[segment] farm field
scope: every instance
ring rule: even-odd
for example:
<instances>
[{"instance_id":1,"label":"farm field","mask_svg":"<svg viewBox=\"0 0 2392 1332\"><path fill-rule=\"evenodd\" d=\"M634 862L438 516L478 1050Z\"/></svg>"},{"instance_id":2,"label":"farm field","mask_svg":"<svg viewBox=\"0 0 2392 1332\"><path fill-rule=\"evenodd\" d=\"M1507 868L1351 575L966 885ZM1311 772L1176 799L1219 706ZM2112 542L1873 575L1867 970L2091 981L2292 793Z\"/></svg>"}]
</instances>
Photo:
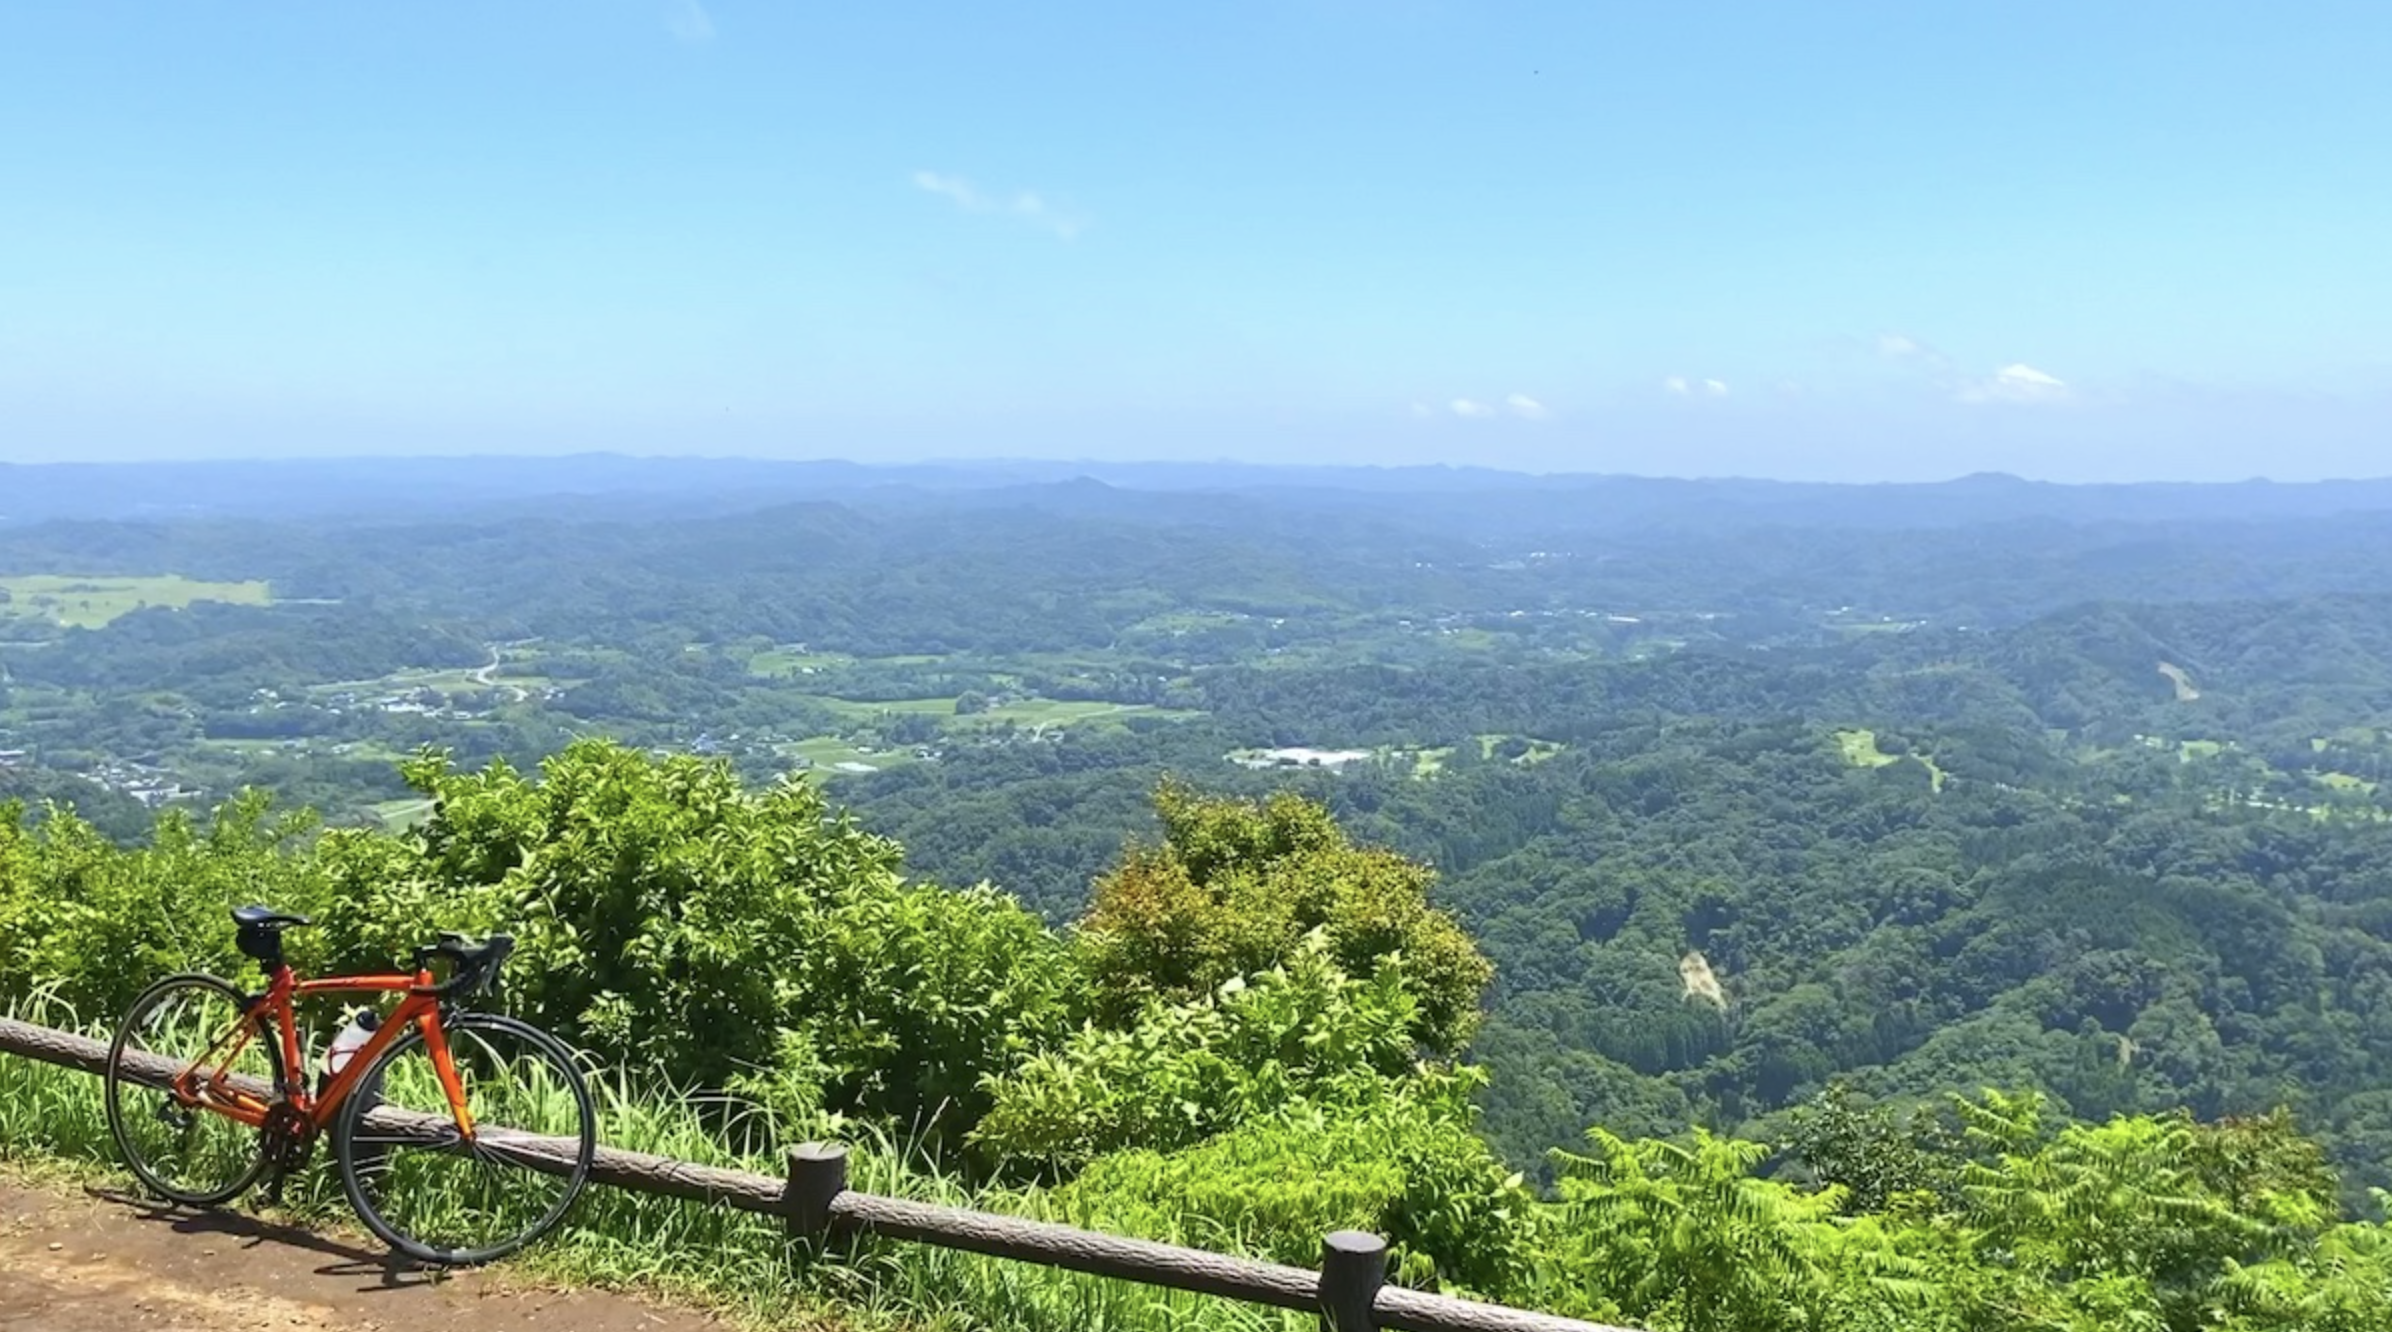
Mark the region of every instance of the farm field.
<instances>
[{"instance_id":1,"label":"farm field","mask_svg":"<svg viewBox=\"0 0 2392 1332\"><path fill-rule=\"evenodd\" d=\"M273 600L268 582L209 582L172 575L142 576L37 575L0 576L0 590L8 596L0 605L0 615L45 619L66 628L96 629L136 610L152 607L184 608L194 602L209 601L265 606Z\"/></svg>"},{"instance_id":2,"label":"farm field","mask_svg":"<svg viewBox=\"0 0 2392 1332\"><path fill-rule=\"evenodd\" d=\"M801 760L810 765L809 771L823 775L859 769L840 765L860 765L876 771L919 761L911 749L864 748L840 737L822 736L775 746L775 750L784 757Z\"/></svg>"},{"instance_id":3,"label":"farm field","mask_svg":"<svg viewBox=\"0 0 2392 1332\"><path fill-rule=\"evenodd\" d=\"M915 666L936 664L945 659L934 655L916 654L866 658L837 652L803 652L791 649L776 648L756 654L748 659L749 673L765 677L782 677L817 671L871 664L890 666Z\"/></svg>"},{"instance_id":4,"label":"farm field","mask_svg":"<svg viewBox=\"0 0 2392 1332\"><path fill-rule=\"evenodd\" d=\"M1002 724L1026 726L1067 725L1091 720L1135 716L1182 718L1197 715L1191 711L1165 708L1155 705L1028 698L996 701L980 712L957 714L957 696L864 701L810 693L803 696L850 720L863 721L890 714L913 714L953 720L959 726Z\"/></svg>"}]
</instances>

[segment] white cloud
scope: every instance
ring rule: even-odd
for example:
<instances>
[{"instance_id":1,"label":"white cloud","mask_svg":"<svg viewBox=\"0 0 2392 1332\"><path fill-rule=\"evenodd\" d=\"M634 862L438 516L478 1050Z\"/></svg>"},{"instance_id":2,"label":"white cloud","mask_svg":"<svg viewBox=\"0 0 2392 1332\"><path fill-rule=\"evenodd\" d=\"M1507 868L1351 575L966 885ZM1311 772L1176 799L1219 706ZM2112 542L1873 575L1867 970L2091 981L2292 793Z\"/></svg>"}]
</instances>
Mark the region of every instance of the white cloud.
<instances>
[{"instance_id":1,"label":"white cloud","mask_svg":"<svg viewBox=\"0 0 2392 1332\"><path fill-rule=\"evenodd\" d=\"M716 32L710 16L699 0L674 0L666 8L664 17L667 28L678 41L691 45L703 44L712 40Z\"/></svg>"},{"instance_id":2,"label":"white cloud","mask_svg":"<svg viewBox=\"0 0 2392 1332\"><path fill-rule=\"evenodd\" d=\"M948 197L969 211L985 211L988 204L969 183L960 178L927 171L916 171L913 176L913 182L918 188Z\"/></svg>"},{"instance_id":3,"label":"white cloud","mask_svg":"<svg viewBox=\"0 0 2392 1332\"><path fill-rule=\"evenodd\" d=\"M1490 405L1467 398L1455 398L1449 405L1449 409L1454 415L1468 419L1474 419L1491 417L1497 415L1497 409Z\"/></svg>"},{"instance_id":4,"label":"white cloud","mask_svg":"<svg viewBox=\"0 0 2392 1332\"><path fill-rule=\"evenodd\" d=\"M1990 377L1961 385L1957 395L1959 401L1966 403L1998 403L2045 404L2069 400L2073 393L2064 381L2024 363L2017 363L2002 368Z\"/></svg>"},{"instance_id":5,"label":"white cloud","mask_svg":"<svg viewBox=\"0 0 2392 1332\"><path fill-rule=\"evenodd\" d=\"M1691 392L1691 386L1688 380L1682 376L1673 375L1663 378L1661 385L1665 392L1677 396L1688 396Z\"/></svg>"},{"instance_id":6,"label":"white cloud","mask_svg":"<svg viewBox=\"0 0 2392 1332\"><path fill-rule=\"evenodd\" d=\"M1702 381L1703 390L1706 396L1715 397L1724 397L1729 395L1729 388L1727 384L1719 379L1711 378Z\"/></svg>"},{"instance_id":7,"label":"white cloud","mask_svg":"<svg viewBox=\"0 0 2392 1332\"><path fill-rule=\"evenodd\" d=\"M1506 407L1516 416L1530 420L1546 420L1551 418L1552 414L1551 410L1537 400L1525 394L1513 393L1506 398Z\"/></svg>"},{"instance_id":8,"label":"white cloud","mask_svg":"<svg viewBox=\"0 0 2392 1332\"><path fill-rule=\"evenodd\" d=\"M917 188L946 198L969 213L1009 215L1047 231L1064 240L1071 240L1086 227L1083 220L1055 207L1036 191L1018 191L1007 199L984 193L962 177L927 171L915 171L911 179Z\"/></svg>"},{"instance_id":9,"label":"white cloud","mask_svg":"<svg viewBox=\"0 0 2392 1332\"><path fill-rule=\"evenodd\" d=\"M1669 375L1661 381L1662 390L1669 395L1681 397L1703 396L1715 398L1729 396L1729 387L1724 381L1714 378L1693 379L1681 375Z\"/></svg>"}]
</instances>

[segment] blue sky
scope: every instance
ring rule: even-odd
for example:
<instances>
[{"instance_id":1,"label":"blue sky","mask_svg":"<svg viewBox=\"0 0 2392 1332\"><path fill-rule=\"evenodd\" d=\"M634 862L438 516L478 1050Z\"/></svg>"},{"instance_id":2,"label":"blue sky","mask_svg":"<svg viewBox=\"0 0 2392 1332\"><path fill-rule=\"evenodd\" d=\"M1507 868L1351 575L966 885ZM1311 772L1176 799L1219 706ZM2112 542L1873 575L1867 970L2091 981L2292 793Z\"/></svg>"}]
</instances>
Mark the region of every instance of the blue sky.
<instances>
[{"instance_id":1,"label":"blue sky","mask_svg":"<svg viewBox=\"0 0 2392 1332\"><path fill-rule=\"evenodd\" d=\"M2064 480L2392 474L2392 4L1654 2L1370 0L949 4L624 0L358 6L32 0L12 7L0 45L0 460L585 450L900 459L983 455L1478 463L1534 469L1900 480L1996 469Z\"/></svg>"}]
</instances>

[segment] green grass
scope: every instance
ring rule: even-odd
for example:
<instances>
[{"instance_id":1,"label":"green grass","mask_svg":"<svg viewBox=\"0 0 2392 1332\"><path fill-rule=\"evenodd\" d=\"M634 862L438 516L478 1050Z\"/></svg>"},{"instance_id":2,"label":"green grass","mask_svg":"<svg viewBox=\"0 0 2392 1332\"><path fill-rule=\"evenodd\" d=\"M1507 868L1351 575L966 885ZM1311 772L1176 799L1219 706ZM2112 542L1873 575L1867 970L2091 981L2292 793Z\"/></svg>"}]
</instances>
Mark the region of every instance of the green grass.
<instances>
[{"instance_id":1,"label":"green grass","mask_svg":"<svg viewBox=\"0 0 2392 1332\"><path fill-rule=\"evenodd\" d=\"M1559 754L1563 748L1559 743L1528 737L1529 750L1512 761L1524 765L1532 765L1546 761ZM1495 746L1510 737L1502 735L1480 736L1483 757L1493 758Z\"/></svg>"},{"instance_id":2,"label":"green grass","mask_svg":"<svg viewBox=\"0 0 2392 1332\"><path fill-rule=\"evenodd\" d=\"M829 774L835 772L835 765L844 762L866 763L880 770L918 761L910 749L867 751L842 738L825 736L811 738L778 746L777 751L787 757L803 758L813 765L814 770Z\"/></svg>"},{"instance_id":3,"label":"green grass","mask_svg":"<svg viewBox=\"0 0 2392 1332\"><path fill-rule=\"evenodd\" d=\"M1841 754L1847 763L1856 767L1879 768L1899 762L1906 757L1915 757L1930 771L1931 790L1940 794L1948 775L1929 755L1888 754L1879 748L1876 733L1868 728L1850 728L1837 731L1836 736Z\"/></svg>"},{"instance_id":4,"label":"green grass","mask_svg":"<svg viewBox=\"0 0 2392 1332\"><path fill-rule=\"evenodd\" d=\"M794 675L805 669L823 670L873 664L896 666L919 666L939 663L947 659L936 654L916 654L879 657L860 657L836 652L801 652L777 648L757 654L749 659L748 670L753 675L771 677Z\"/></svg>"},{"instance_id":5,"label":"green grass","mask_svg":"<svg viewBox=\"0 0 2392 1332\"><path fill-rule=\"evenodd\" d=\"M1143 1332L1180 1328L1310 1330L1314 1318L894 1240L864 1240L831 1245L825 1252L786 1238L777 1219L592 1185L562 1228L499 1267L566 1283L660 1295L722 1311L750 1327L841 1329L980 1328L1043 1332L1089 1329ZM592 1078L604 1145L774 1176L784 1170L779 1150L826 1131L816 1117L781 1118L760 1107L677 1096L619 1075L602 1073ZM130 1184L103 1123L100 1078L42 1063L0 1054L0 1163L31 1179ZM974 1189L956 1178L917 1166L920 1155L875 1134L848 1132L850 1185L864 1192L1061 1220L1042 1192ZM294 1177L272 1219L332 1232L377 1253L348 1211L329 1161L320 1151L303 1177ZM80 1028L55 1005L20 1005L11 1015L56 1026ZM254 1193L232 1206L262 1211L267 1205Z\"/></svg>"},{"instance_id":6,"label":"green grass","mask_svg":"<svg viewBox=\"0 0 2392 1332\"><path fill-rule=\"evenodd\" d=\"M176 575L146 576L24 575L0 577L0 587L11 599L0 607L0 616L15 615L47 620L64 627L95 629L141 608L162 606L181 609L199 600L265 606L273 601L267 582L206 582Z\"/></svg>"},{"instance_id":7,"label":"green grass","mask_svg":"<svg viewBox=\"0 0 2392 1332\"><path fill-rule=\"evenodd\" d=\"M1077 724L1090 721L1138 716L1149 716L1179 719L1200 715L1192 710L1163 708L1155 705L1114 703L1099 701L1067 701L1043 699L1026 699L996 705L984 712L956 719L961 724L997 722L1028 726Z\"/></svg>"},{"instance_id":8,"label":"green grass","mask_svg":"<svg viewBox=\"0 0 2392 1332\"><path fill-rule=\"evenodd\" d=\"M276 739L243 739L212 737L203 737L192 742L198 749L238 758L255 758L312 746L314 742L306 737L297 737L292 740Z\"/></svg>"},{"instance_id":9,"label":"green grass","mask_svg":"<svg viewBox=\"0 0 2392 1332\"><path fill-rule=\"evenodd\" d=\"M1230 612L1196 609L1166 611L1148 616L1131 626L1131 630L1161 633L1175 633L1255 623L1260 617Z\"/></svg>"},{"instance_id":10,"label":"green grass","mask_svg":"<svg viewBox=\"0 0 2392 1332\"><path fill-rule=\"evenodd\" d=\"M2378 783L2350 774L2339 772L2325 772L2316 774L2316 780L2335 791L2363 795L2371 795L2377 790Z\"/></svg>"},{"instance_id":11,"label":"green grass","mask_svg":"<svg viewBox=\"0 0 2392 1332\"><path fill-rule=\"evenodd\" d=\"M850 665L856 659L841 654L821 653L801 653L776 649L757 654L749 659L748 666L750 674L766 677L777 677L797 674L800 670L810 668L815 670Z\"/></svg>"},{"instance_id":12,"label":"green grass","mask_svg":"<svg viewBox=\"0 0 2392 1332\"><path fill-rule=\"evenodd\" d=\"M1836 734L1840 749L1846 762L1854 766L1879 767L1890 765L1898 761L1900 756L1882 752L1878 747L1875 732L1869 728L1839 730Z\"/></svg>"},{"instance_id":13,"label":"green grass","mask_svg":"<svg viewBox=\"0 0 2392 1332\"><path fill-rule=\"evenodd\" d=\"M861 720L885 714L916 714L945 717L953 715L957 695L889 700L858 701L823 695L807 695L809 699L845 716Z\"/></svg>"},{"instance_id":14,"label":"green grass","mask_svg":"<svg viewBox=\"0 0 2392 1332\"><path fill-rule=\"evenodd\" d=\"M887 714L927 715L960 728L1001 724L1025 726L1064 725L1141 715L1180 718L1198 715L1192 711L1141 704L1124 704L1099 701L1066 701L1037 698L1001 702L979 713L959 715L955 712L956 696L866 701L845 699L824 695L806 695L807 700L820 704L846 720L862 723Z\"/></svg>"},{"instance_id":15,"label":"green grass","mask_svg":"<svg viewBox=\"0 0 2392 1332\"><path fill-rule=\"evenodd\" d=\"M1438 644L1458 651L1477 652L1491 651L1512 641L1510 637L1477 627L1445 628L1429 631Z\"/></svg>"}]
</instances>

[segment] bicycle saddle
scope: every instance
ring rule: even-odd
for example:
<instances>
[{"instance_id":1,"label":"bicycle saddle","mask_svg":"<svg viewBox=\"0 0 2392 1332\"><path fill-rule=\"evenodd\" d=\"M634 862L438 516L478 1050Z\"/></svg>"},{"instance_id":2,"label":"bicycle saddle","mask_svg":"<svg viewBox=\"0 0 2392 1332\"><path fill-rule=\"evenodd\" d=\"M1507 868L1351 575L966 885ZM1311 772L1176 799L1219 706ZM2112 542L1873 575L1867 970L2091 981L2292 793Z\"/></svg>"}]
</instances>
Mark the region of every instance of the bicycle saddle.
<instances>
[{"instance_id":1,"label":"bicycle saddle","mask_svg":"<svg viewBox=\"0 0 2392 1332\"><path fill-rule=\"evenodd\" d=\"M232 920L243 929L276 930L291 926L308 926L313 923L306 917L281 911L264 905L250 905L232 908L231 913Z\"/></svg>"}]
</instances>

